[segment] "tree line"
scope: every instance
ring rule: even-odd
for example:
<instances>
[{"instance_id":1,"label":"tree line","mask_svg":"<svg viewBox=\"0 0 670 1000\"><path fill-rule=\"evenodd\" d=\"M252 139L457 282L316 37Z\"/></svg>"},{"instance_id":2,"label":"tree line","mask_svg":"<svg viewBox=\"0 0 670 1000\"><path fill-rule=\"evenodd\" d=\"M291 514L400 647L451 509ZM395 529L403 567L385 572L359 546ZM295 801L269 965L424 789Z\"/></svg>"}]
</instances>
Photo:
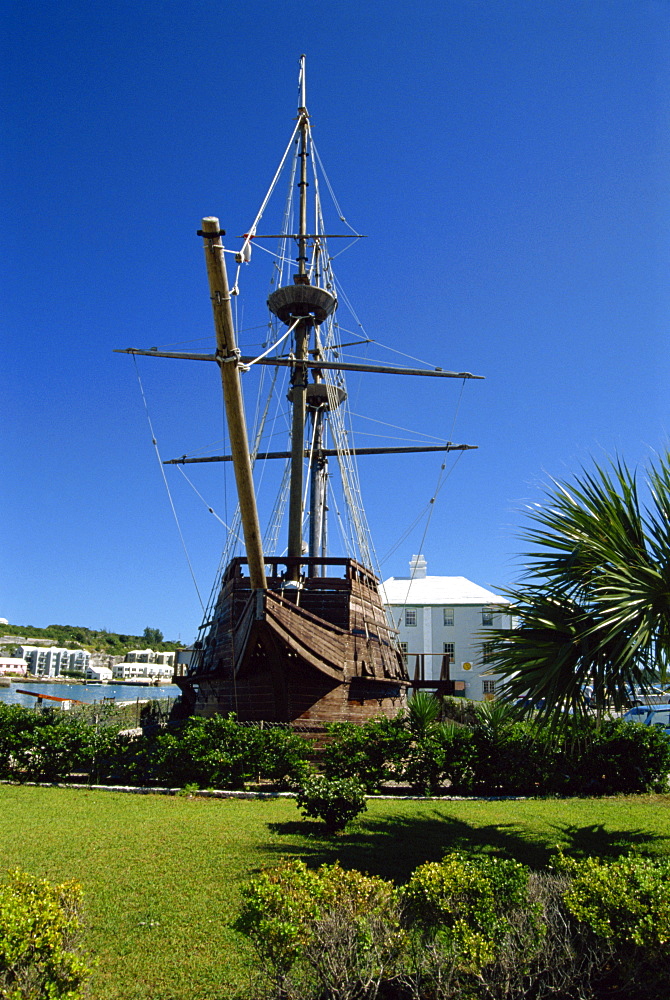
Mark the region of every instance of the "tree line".
<instances>
[{"instance_id":1,"label":"tree line","mask_svg":"<svg viewBox=\"0 0 670 1000\"><path fill-rule=\"evenodd\" d=\"M40 639L53 640L58 646L67 647L77 646L88 650L113 655L123 655L130 650L149 647L157 651L173 651L184 647L179 641L166 641L160 629L147 627L141 636L111 632L105 629L95 630L82 626L60 625L51 625L45 628L25 625L7 625L0 626L3 635Z\"/></svg>"}]
</instances>

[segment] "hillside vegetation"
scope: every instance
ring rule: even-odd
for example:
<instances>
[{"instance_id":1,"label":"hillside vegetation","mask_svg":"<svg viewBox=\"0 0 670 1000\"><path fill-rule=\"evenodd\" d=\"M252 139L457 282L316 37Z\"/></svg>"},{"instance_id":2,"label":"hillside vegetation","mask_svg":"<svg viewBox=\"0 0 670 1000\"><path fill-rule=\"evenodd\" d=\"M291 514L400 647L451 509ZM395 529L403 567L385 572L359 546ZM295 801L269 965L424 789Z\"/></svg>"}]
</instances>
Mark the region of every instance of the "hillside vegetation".
<instances>
[{"instance_id":1,"label":"hillside vegetation","mask_svg":"<svg viewBox=\"0 0 670 1000\"><path fill-rule=\"evenodd\" d=\"M161 632L156 629L147 628L141 636L110 632L104 629L97 631L82 626L60 625L51 625L45 628L23 625L1 625L0 632L6 637L13 636L29 638L53 640L57 646L83 648L93 652L100 652L112 655L123 655L129 650L149 647L157 651L171 651L183 648L183 644L176 641L165 641ZM4 642L5 646L12 644Z\"/></svg>"}]
</instances>

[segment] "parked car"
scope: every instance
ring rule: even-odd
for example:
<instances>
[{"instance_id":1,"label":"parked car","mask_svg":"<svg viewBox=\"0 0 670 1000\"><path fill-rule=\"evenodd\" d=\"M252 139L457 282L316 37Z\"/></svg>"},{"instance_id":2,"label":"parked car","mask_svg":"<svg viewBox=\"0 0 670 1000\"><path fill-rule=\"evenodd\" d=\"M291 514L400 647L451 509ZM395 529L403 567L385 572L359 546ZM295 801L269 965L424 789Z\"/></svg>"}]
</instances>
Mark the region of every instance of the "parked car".
<instances>
[{"instance_id":1,"label":"parked car","mask_svg":"<svg viewBox=\"0 0 670 1000\"><path fill-rule=\"evenodd\" d=\"M653 685L644 689L639 688L635 689L628 689L628 698L630 706L660 706L667 703L670 698L670 691L666 686Z\"/></svg>"},{"instance_id":2,"label":"parked car","mask_svg":"<svg viewBox=\"0 0 670 1000\"><path fill-rule=\"evenodd\" d=\"M670 704L662 704L658 705L639 705L632 708L623 715L624 721L632 721L647 725L661 728L670 736Z\"/></svg>"},{"instance_id":3,"label":"parked car","mask_svg":"<svg viewBox=\"0 0 670 1000\"><path fill-rule=\"evenodd\" d=\"M530 695L525 695L514 700L514 706L517 710L530 712L534 710L540 711L545 706L545 700L544 698L534 701Z\"/></svg>"}]
</instances>

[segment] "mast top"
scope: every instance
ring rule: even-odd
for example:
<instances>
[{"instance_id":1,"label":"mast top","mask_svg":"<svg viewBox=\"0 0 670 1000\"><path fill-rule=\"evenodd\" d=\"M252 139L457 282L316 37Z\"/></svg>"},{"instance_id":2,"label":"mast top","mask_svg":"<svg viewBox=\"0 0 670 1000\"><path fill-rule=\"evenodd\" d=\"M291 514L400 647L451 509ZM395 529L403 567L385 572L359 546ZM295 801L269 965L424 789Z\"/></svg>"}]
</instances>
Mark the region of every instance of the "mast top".
<instances>
[{"instance_id":1,"label":"mast top","mask_svg":"<svg viewBox=\"0 0 670 1000\"><path fill-rule=\"evenodd\" d=\"M299 79L300 105L298 109L300 113L306 113L306 77L305 68L306 58L305 54L301 54L299 61Z\"/></svg>"}]
</instances>

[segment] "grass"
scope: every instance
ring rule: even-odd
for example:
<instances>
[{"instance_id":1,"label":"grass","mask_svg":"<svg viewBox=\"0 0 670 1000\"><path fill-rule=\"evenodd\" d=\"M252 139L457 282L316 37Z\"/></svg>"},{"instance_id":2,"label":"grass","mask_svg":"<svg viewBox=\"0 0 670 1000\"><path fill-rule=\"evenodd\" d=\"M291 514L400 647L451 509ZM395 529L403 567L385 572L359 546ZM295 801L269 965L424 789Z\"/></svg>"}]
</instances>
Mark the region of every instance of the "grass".
<instances>
[{"instance_id":1,"label":"grass","mask_svg":"<svg viewBox=\"0 0 670 1000\"><path fill-rule=\"evenodd\" d=\"M253 871L287 856L300 856L313 866L339 858L342 863L403 883L417 865L454 849L492 852L518 859L535 868L545 866L557 844L576 857L591 854L614 857L632 850L647 854L670 854L670 794L596 799L500 801L374 801L343 836L326 838L320 824L301 820L293 800L254 801L130 795L108 792L14 786L0 786L0 868L17 867L56 880L75 878L83 885L86 909L86 948L96 963L90 995L96 1000L220 1000L241 995L247 988L252 957L245 941L228 928L239 902L239 888Z\"/></svg>"}]
</instances>

